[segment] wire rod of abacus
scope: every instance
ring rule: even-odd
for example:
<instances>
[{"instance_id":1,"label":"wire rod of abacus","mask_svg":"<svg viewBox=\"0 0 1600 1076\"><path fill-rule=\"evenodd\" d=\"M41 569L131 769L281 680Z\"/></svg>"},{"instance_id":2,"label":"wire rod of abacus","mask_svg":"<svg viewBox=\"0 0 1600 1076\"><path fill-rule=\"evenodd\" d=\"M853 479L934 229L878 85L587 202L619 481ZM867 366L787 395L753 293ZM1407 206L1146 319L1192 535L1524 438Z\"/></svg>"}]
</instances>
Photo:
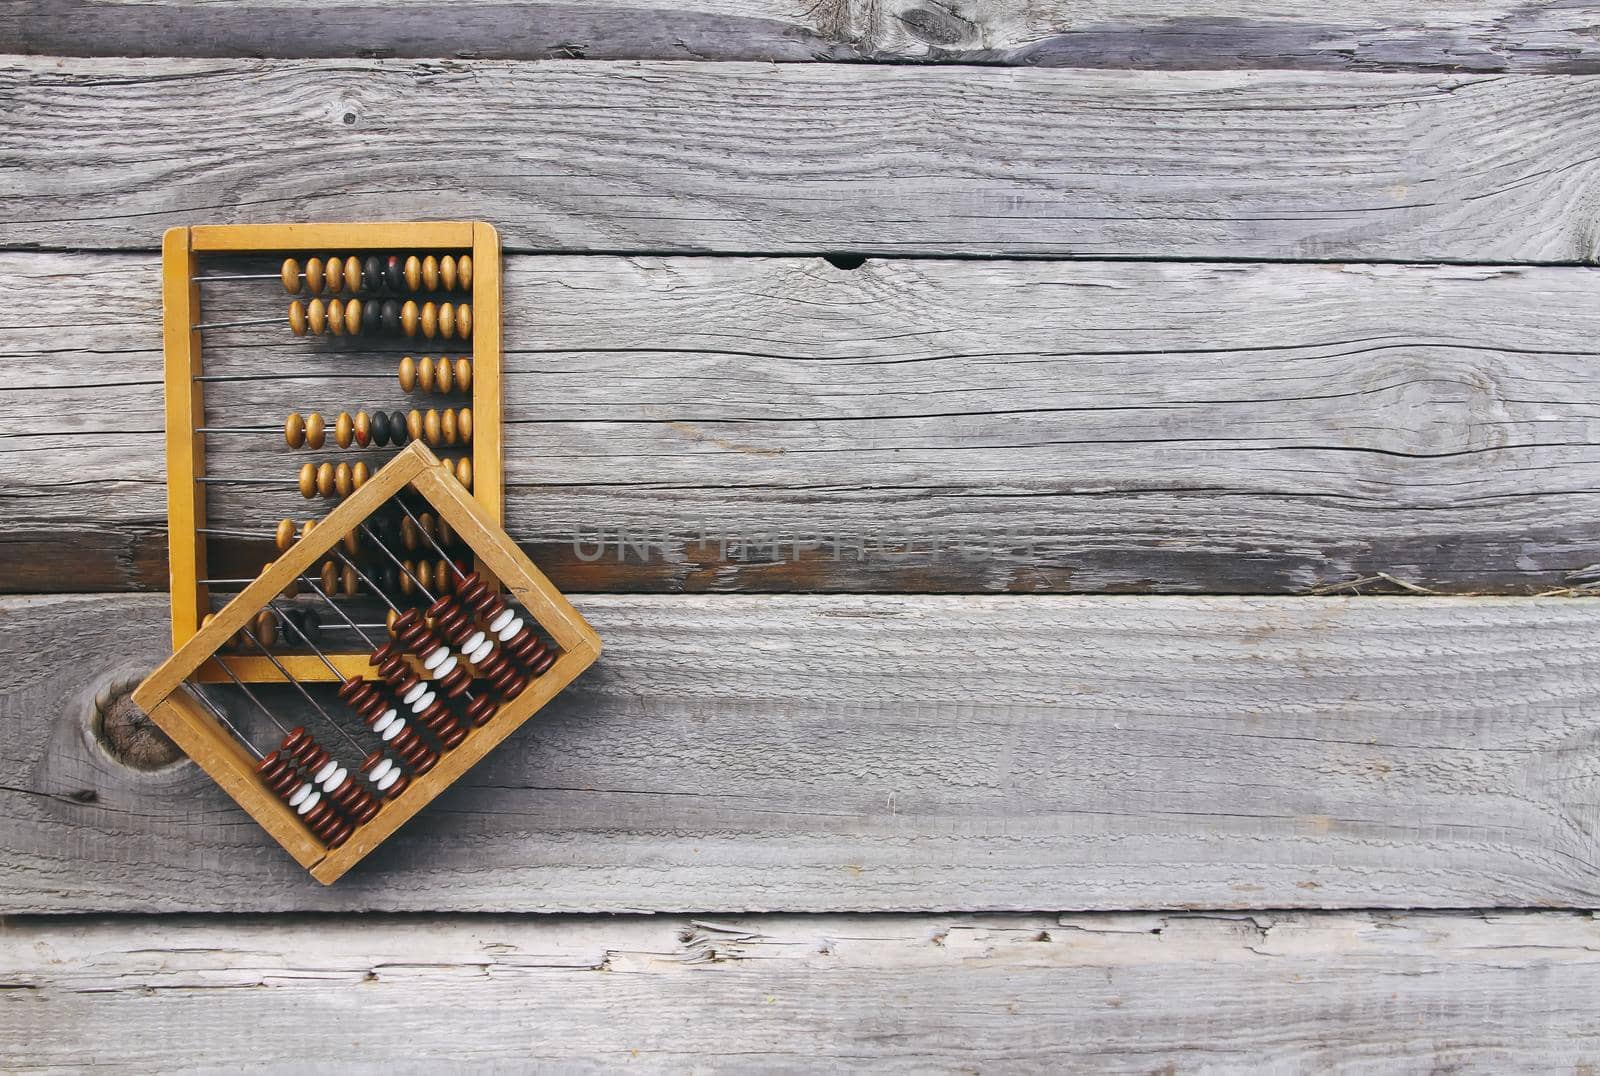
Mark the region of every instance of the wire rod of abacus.
<instances>
[{"instance_id":1,"label":"wire rod of abacus","mask_svg":"<svg viewBox=\"0 0 1600 1076\"><path fill-rule=\"evenodd\" d=\"M474 319L470 303L400 301L395 299L347 300L334 299L325 303L319 298L306 303L296 300L288 307L287 324L294 336L373 336L380 335L464 341L471 338ZM191 328L198 331L285 323L279 317L195 323Z\"/></svg>"},{"instance_id":2,"label":"wire rod of abacus","mask_svg":"<svg viewBox=\"0 0 1600 1076\"><path fill-rule=\"evenodd\" d=\"M308 258L303 269L296 258L285 258L278 273L199 273L189 279L199 282L263 280L278 280L288 294L299 295L303 286L310 295L327 291L413 293L444 291L470 291L473 279L473 265L471 254L417 257L414 253L401 261L400 255L377 256L331 255L325 261L318 257Z\"/></svg>"}]
</instances>

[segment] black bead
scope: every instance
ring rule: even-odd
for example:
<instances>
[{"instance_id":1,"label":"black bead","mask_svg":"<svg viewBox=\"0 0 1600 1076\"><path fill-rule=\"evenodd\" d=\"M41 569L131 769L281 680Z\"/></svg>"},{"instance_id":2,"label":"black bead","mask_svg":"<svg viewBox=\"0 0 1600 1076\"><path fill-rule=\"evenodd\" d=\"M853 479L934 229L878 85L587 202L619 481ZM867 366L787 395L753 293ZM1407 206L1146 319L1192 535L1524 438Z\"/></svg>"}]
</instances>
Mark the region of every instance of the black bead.
<instances>
[{"instance_id":1,"label":"black bead","mask_svg":"<svg viewBox=\"0 0 1600 1076\"><path fill-rule=\"evenodd\" d=\"M402 291L404 286L403 260L395 254L388 257L384 269L384 278L387 289L391 292L398 293Z\"/></svg>"},{"instance_id":2,"label":"black bead","mask_svg":"<svg viewBox=\"0 0 1600 1076\"><path fill-rule=\"evenodd\" d=\"M391 441L398 446L405 446L409 441L409 434L405 414L398 410L390 413L389 418Z\"/></svg>"},{"instance_id":3,"label":"black bead","mask_svg":"<svg viewBox=\"0 0 1600 1076\"><path fill-rule=\"evenodd\" d=\"M387 415L380 411L375 411L370 418L370 438L373 445L380 447L387 446L390 440L390 427Z\"/></svg>"},{"instance_id":4,"label":"black bead","mask_svg":"<svg viewBox=\"0 0 1600 1076\"><path fill-rule=\"evenodd\" d=\"M377 293L382 290L384 279L384 269L382 260L376 256L369 256L363 261L362 276L363 289L369 293Z\"/></svg>"},{"instance_id":5,"label":"black bead","mask_svg":"<svg viewBox=\"0 0 1600 1076\"><path fill-rule=\"evenodd\" d=\"M394 299L389 299L382 302L381 315L382 330L386 333L392 335L401 332L401 303Z\"/></svg>"},{"instance_id":6,"label":"black bead","mask_svg":"<svg viewBox=\"0 0 1600 1076\"><path fill-rule=\"evenodd\" d=\"M382 572L381 583L385 593L392 597L401 594L400 581L400 572L398 566L391 562L386 564Z\"/></svg>"}]
</instances>

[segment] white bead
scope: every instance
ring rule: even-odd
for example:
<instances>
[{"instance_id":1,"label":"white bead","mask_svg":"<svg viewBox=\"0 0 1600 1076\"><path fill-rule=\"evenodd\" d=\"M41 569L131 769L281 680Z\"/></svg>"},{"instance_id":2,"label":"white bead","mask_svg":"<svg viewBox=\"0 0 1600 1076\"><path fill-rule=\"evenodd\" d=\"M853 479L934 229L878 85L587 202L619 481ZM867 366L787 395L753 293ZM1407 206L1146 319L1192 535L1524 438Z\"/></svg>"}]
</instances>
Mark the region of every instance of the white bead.
<instances>
[{"instance_id":1,"label":"white bead","mask_svg":"<svg viewBox=\"0 0 1600 1076\"><path fill-rule=\"evenodd\" d=\"M447 676L455 669L458 664L458 660L453 654L433 672L436 679L441 679Z\"/></svg>"},{"instance_id":2,"label":"white bead","mask_svg":"<svg viewBox=\"0 0 1600 1076\"><path fill-rule=\"evenodd\" d=\"M307 814L319 803L323 795L319 792L313 791L297 808L297 813L303 816Z\"/></svg>"},{"instance_id":3,"label":"white bead","mask_svg":"<svg viewBox=\"0 0 1600 1076\"><path fill-rule=\"evenodd\" d=\"M413 713L420 713L433 704L437 697L435 692L428 690L412 704Z\"/></svg>"},{"instance_id":4,"label":"white bead","mask_svg":"<svg viewBox=\"0 0 1600 1076\"><path fill-rule=\"evenodd\" d=\"M415 699L428 690L427 685L420 681L410 689L409 689L403 697L403 701L408 704L412 703Z\"/></svg>"},{"instance_id":5,"label":"white bead","mask_svg":"<svg viewBox=\"0 0 1600 1076\"><path fill-rule=\"evenodd\" d=\"M395 768L392 760L385 756L367 772L368 780L376 784L382 780L389 772Z\"/></svg>"},{"instance_id":6,"label":"white bead","mask_svg":"<svg viewBox=\"0 0 1600 1076\"><path fill-rule=\"evenodd\" d=\"M515 617L514 611L507 607L491 621L489 627L490 632L498 633L502 627Z\"/></svg>"},{"instance_id":7,"label":"white bead","mask_svg":"<svg viewBox=\"0 0 1600 1076\"><path fill-rule=\"evenodd\" d=\"M291 807L298 808L301 803L314 791L314 786L309 783L304 783L297 788L290 796L288 802Z\"/></svg>"},{"instance_id":8,"label":"white bead","mask_svg":"<svg viewBox=\"0 0 1600 1076\"><path fill-rule=\"evenodd\" d=\"M424 667L430 671L437 668L451 656L451 652L449 648L441 645L424 660Z\"/></svg>"},{"instance_id":9,"label":"white bead","mask_svg":"<svg viewBox=\"0 0 1600 1076\"><path fill-rule=\"evenodd\" d=\"M338 790L348 778L348 770L342 766L337 766L335 772L321 782L325 792L332 793Z\"/></svg>"},{"instance_id":10,"label":"white bead","mask_svg":"<svg viewBox=\"0 0 1600 1076\"><path fill-rule=\"evenodd\" d=\"M337 761L331 759L315 773L312 779L314 783L321 784L325 783L328 777L338 769L339 765Z\"/></svg>"},{"instance_id":11,"label":"white bead","mask_svg":"<svg viewBox=\"0 0 1600 1076\"><path fill-rule=\"evenodd\" d=\"M501 642L507 641L516 635L524 627L524 622L519 618L513 617L511 622L498 632L498 637Z\"/></svg>"},{"instance_id":12,"label":"white bead","mask_svg":"<svg viewBox=\"0 0 1600 1076\"><path fill-rule=\"evenodd\" d=\"M473 633L467 641L462 644L461 649L463 653L468 653L476 649L486 637L484 633L480 630Z\"/></svg>"},{"instance_id":13,"label":"white bead","mask_svg":"<svg viewBox=\"0 0 1600 1076\"><path fill-rule=\"evenodd\" d=\"M380 735L382 740L385 742L391 741L405 726L405 720L396 718Z\"/></svg>"},{"instance_id":14,"label":"white bead","mask_svg":"<svg viewBox=\"0 0 1600 1076\"><path fill-rule=\"evenodd\" d=\"M475 664L482 662L493 650L495 645L494 640L487 638L483 638L480 644L472 652L468 654L468 660Z\"/></svg>"},{"instance_id":15,"label":"white bead","mask_svg":"<svg viewBox=\"0 0 1600 1076\"><path fill-rule=\"evenodd\" d=\"M380 791L386 791L394 785L400 778L402 774L398 767L393 767L385 776L376 783Z\"/></svg>"},{"instance_id":16,"label":"white bead","mask_svg":"<svg viewBox=\"0 0 1600 1076\"><path fill-rule=\"evenodd\" d=\"M394 708L390 708L384 712L376 722L372 726L374 732L381 734L389 725L399 718L398 710Z\"/></svg>"}]
</instances>

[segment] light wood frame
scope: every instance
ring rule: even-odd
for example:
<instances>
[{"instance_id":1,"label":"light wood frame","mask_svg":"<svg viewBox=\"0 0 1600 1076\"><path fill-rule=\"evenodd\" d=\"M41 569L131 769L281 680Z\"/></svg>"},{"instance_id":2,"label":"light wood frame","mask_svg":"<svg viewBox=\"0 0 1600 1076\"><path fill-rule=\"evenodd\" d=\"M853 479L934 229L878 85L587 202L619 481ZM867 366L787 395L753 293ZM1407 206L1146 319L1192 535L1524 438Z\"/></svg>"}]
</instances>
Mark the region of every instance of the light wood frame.
<instances>
[{"instance_id":1,"label":"light wood frame","mask_svg":"<svg viewBox=\"0 0 1600 1076\"><path fill-rule=\"evenodd\" d=\"M133 699L206 772L319 882L330 885L508 736L599 657L600 637L503 531L489 512L452 477L424 444L413 442L255 579L133 692ZM218 649L346 535L409 483L536 621L560 651L556 662L453 750L443 752L437 766L414 781L338 849L327 849L256 775L254 758L183 686L188 678L202 679L206 665L219 660ZM271 674L260 680L283 682L284 677L263 658Z\"/></svg>"},{"instance_id":2,"label":"light wood frame","mask_svg":"<svg viewBox=\"0 0 1600 1076\"><path fill-rule=\"evenodd\" d=\"M205 484L196 480L205 470L204 410L203 384L193 379L202 372L199 285L194 281L202 254L419 252L470 250L473 259L472 310L473 496L495 525L503 519L501 259L498 232L484 222L411 222L407 223L256 224L179 227L167 230L163 243L163 316L164 320L169 563L173 646L177 649L194 637L210 607L210 593L197 581L208 577L204 536L197 529L207 526ZM260 656L232 655L221 658L235 675L248 683L276 680L276 670ZM285 663L297 679L332 680L329 670L315 659L291 655ZM346 675L359 675L368 668L363 654L331 653L334 665ZM212 679L226 679L221 670L212 670Z\"/></svg>"}]
</instances>

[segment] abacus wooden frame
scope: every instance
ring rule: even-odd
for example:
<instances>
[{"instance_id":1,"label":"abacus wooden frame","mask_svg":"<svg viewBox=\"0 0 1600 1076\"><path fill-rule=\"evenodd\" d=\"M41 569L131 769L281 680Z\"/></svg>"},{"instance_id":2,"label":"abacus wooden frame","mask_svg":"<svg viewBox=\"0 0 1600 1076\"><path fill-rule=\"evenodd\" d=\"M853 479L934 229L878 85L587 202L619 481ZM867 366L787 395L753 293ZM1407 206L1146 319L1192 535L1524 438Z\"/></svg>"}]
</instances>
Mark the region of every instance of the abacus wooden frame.
<instances>
[{"instance_id":1,"label":"abacus wooden frame","mask_svg":"<svg viewBox=\"0 0 1600 1076\"><path fill-rule=\"evenodd\" d=\"M521 725L598 658L602 644L593 629L504 532L486 510L448 473L424 444L412 442L302 539L272 563L133 692L133 700L210 776L319 882L330 885ZM201 679L207 665L220 659L217 650L348 533L410 483L551 638L560 652L555 663L456 748L442 753L436 767L418 778L338 849L326 849L256 774L254 758L182 686L190 677ZM271 674L261 681L285 682L283 676L267 662Z\"/></svg>"},{"instance_id":2,"label":"abacus wooden frame","mask_svg":"<svg viewBox=\"0 0 1600 1076\"><path fill-rule=\"evenodd\" d=\"M195 478L205 471L205 438L195 430L204 425L204 386L193 378L201 372L200 291L195 279L202 254L303 254L307 253L471 251L473 260L472 309L473 496L496 525L503 520L501 300L500 239L494 227L484 222L398 222L390 223L315 223L188 226L169 229L163 239L163 315L164 323L169 565L173 646L178 649L193 637L210 608L210 594L198 581L208 576L205 539L198 529L206 526L206 490ZM242 681L265 682L277 678L275 669L261 656L243 655L222 658ZM331 680L333 675L316 659L291 655L285 664L298 679ZM334 665L346 675L364 675L365 654L329 653ZM226 678L218 669L212 678Z\"/></svg>"}]
</instances>

